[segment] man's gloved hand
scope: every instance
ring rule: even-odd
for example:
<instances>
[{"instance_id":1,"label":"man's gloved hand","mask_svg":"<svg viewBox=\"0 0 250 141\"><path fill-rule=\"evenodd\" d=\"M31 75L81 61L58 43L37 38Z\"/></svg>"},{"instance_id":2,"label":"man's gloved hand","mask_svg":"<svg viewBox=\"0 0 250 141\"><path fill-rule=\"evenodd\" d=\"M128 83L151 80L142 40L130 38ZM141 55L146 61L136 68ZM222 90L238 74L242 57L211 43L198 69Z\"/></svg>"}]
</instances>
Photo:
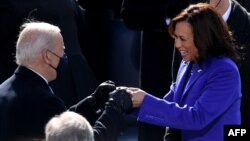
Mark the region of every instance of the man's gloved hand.
<instances>
[{"instance_id":1,"label":"man's gloved hand","mask_svg":"<svg viewBox=\"0 0 250 141\"><path fill-rule=\"evenodd\" d=\"M117 87L117 89L110 93L108 102L107 103L106 107L111 107L121 113L127 112L131 110L132 108L132 102L130 94L126 92L126 87Z\"/></svg>"},{"instance_id":2,"label":"man's gloved hand","mask_svg":"<svg viewBox=\"0 0 250 141\"><path fill-rule=\"evenodd\" d=\"M93 106L97 109L101 109L104 108L106 102L108 101L109 97L109 93L115 90L116 88L115 83L113 81L107 80L109 81L102 82L90 96L93 97L95 102Z\"/></svg>"},{"instance_id":3,"label":"man's gloved hand","mask_svg":"<svg viewBox=\"0 0 250 141\"><path fill-rule=\"evenodd\" d=\"M72 111L73 111L80 114L86 118L90 123L92 125L94 125L96 120L98 119L100 115L99 111L96 111L95 107L93 106L95 102L94 98L90 96L89 96L85 98L80 101L74 105L73 105L67 110Z\"/></svg>"}]
</instances>

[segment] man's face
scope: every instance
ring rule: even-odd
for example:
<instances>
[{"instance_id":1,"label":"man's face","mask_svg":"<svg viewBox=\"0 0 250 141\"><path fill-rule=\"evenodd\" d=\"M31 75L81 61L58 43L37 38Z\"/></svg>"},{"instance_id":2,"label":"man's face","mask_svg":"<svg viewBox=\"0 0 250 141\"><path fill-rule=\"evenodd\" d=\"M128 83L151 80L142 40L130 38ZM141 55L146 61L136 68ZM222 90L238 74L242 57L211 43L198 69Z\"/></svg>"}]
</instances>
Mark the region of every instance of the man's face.
<instances>
[{"instance_id":1,"label":"man's face","mask_svg":"<svg viewBox=\"0 0 250 141\"><path fill-rule=\"evenodd\" d=\"M224 15L227 10L229 6L229 0L210 0L209 4L210 4L218 10L218 11L221 15L222 17Z\"/></svg>"},{"instance_id":2,"label":"man's face","mask_svg":"<svg viewBox=\"0 0 250 141\"><path fill-rule=\"evenodd\" d=\"M50 79L51 80L57 79L56 78L58 74L57 73L57 69L62 57L64 56L64 49L65 49L62 35L61 34L57 34L56 36L55 34L54 40L55 38L54 43L54 48L51 50L47 50L47 54L49 59L49 63L45 63L50 65L49 69L50 67L49 71L50 69L49 73Z\"/></svg>"},{"instance_id":3,"label":"man's face","mask_svg":"<svg viewBox=\"0 0 250 141\"><path fill-rule=\"evenodd\" d=\"M202 2L211 4L212 6L216 8L221 15L223 15L226 11L228 7L228 4L229 0L190 0L190 4L194 4Z\"/></svg>"}]
</instances>

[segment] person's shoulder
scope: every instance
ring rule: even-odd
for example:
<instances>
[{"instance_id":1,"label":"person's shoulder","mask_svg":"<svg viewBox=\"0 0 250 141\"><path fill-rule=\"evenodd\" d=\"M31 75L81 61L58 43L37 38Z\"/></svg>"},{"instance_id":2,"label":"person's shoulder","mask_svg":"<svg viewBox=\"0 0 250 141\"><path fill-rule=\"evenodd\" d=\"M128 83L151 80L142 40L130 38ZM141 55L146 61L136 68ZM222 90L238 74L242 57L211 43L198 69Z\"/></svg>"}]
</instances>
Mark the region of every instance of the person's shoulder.
<instances>
[{"instance_id":1,"label":"person's shoulder","mask_svg":"<svg viewBox=\"0 0 250 141\"><path fill-rule=\"evenodd\" d=\"M224 56L219 56L215 57L209 57L206 61L206 65L212 67L210 68L219 69L223 69L234 70L238 70L238 68L236 64L231 58Z\"/></svg>"},{"instance_id":2,"label":"person's shoulder","mask_svg":"<svg viewBox=\"0 0 250 141\"><path fill-rule=\"evenodd\" d=\"M226 56L220 55L222 56L212 57L213 62L216 64L216 63L219 64L226 65L235 64L235 62L230 58Z\"/></svg>"}]
</instances>

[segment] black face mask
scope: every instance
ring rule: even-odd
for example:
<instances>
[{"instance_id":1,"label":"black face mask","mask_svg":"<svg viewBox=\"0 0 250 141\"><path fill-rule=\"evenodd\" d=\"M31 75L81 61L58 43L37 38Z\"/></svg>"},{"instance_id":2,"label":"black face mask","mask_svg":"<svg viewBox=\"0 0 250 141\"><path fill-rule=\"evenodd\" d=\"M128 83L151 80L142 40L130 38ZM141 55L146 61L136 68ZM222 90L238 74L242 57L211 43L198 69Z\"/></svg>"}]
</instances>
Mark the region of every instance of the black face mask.
<instances>
[{"instance_id":1,"label":"black face mask","mask_svg":"<svg viewBox=\"0 0 250 141\"><path fill-rule=\"evenodd\" d=\"M57 75L63 75L61 74L65 73L65 71L68 66L68 59L66 54L65 54L61 57L60 58L59 63L56 69Z\"/></svg>"},{"instance_id":2,"label":"black face mask","mask_svg":"<svg viewBox=\"0 0 250 141\"><path fill-rule=\"evenodd\" d=\"M68 59L66 54L65 54L61 57L55 53L50 50L47 50L50 52L54 55L60 59L59 62L58 66L57 67L56 69L53 65L49 64L49 66L55 70L56 70L58 76L63 74L67 70L68 64Z\"/></svg>"}]
</instances>

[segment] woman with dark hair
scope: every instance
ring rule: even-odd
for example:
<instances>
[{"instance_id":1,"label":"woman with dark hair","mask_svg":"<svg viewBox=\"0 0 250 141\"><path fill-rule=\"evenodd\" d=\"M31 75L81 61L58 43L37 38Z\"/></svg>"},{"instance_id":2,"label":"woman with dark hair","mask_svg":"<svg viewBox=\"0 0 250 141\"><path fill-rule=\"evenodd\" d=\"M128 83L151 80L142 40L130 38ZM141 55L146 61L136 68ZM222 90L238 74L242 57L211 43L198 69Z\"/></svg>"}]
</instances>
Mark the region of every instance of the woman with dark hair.
<instances>
[{"instance_id":1,"label":"woman with dark hair","mask_svg":"<svg viewBox=\"0 0 250 141\"><path fill-rule=\"evenodd\" d=\"M172 20L169 26L169 33L175 40L175 47L180 52L182 59L176 80L171 86L169 91L162 100L138 88L128 88L126 92L130 93L134 108L139 121L160 126L165 126L181 130L181 140L222 141L224 134L224 125L237 125L241 124L240 104L241 98L241 82L237 64L240 57L233 44L232 36L225 22L215 8L208 4L203 3L199 3L195 5L191 5L174 18Z\"/></svg>"},{"instance_id":2,"label":"woman with dark hair","mask_svg":"<svg viewBox=\"0 0 250 141\"><path fill-rule=\"evenodd\" d=\"M213 56L219 56L224 55L230 58L237 63L239 63L240 57L238 53L232 43L233 43L232 36L226 24L223 20L221 16L216 12L215 12L213 7L204 6L203 4L196 4L202 6L197 6L193 5L186 9L174 18L170 24L168 30L169 28L169 33L175 40L175 45L178 50L178 46L176 46L176 41L178 40L176 36L175 31L178 30L177 27L178 24L188 24L188 26L191 26L191 30L193 35L193 41L194 45L197 49L199 56L195 61L202 62L202 60L207 59L210 55Z\"/></svg>"}]
</instances>

